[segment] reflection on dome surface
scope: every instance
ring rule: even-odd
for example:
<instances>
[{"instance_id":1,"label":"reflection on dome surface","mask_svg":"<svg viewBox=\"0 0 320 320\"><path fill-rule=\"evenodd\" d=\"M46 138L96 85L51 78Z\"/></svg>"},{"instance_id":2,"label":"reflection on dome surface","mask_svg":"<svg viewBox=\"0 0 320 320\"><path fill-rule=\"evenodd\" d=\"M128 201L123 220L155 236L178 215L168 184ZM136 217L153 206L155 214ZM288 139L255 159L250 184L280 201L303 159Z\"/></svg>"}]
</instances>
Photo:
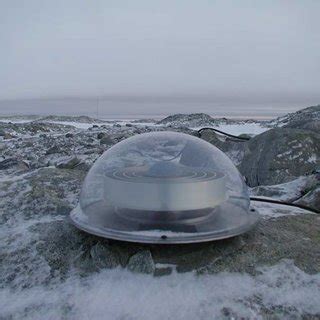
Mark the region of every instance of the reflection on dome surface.
<instances>
[{"instance_id":1,"label":"reflection on dome surface","mask_svg":"<svg viewBox=\"0 0 320 320\"><path fill-rule=\"evenodd\" d=\"M198 138L186 134L170 132L156 132L134 136L117 144L105 152L96 162L88 173L81 192L79 205L71 212L71 219L76 226L90 233L109 238L128 241L151 243L183 243L207 241L231 237L247 231L257 222L257 214L249 210L250 202L247 187L237 169L226 155L214 146Z\"/></svg>"}]
</instances>

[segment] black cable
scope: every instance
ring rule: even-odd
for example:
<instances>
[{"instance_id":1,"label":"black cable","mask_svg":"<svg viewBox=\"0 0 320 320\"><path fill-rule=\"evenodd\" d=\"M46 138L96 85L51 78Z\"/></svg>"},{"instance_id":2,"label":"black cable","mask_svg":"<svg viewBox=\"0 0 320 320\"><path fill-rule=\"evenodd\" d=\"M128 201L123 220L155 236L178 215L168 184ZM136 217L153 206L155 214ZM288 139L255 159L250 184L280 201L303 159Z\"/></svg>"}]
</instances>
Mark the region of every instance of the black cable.
<instances>
[{"instance_id":1,"label":"black cable","mask_svg":"<svg viewBox=\"0 0 320 320\"><path fill-rule=\"evenodd\" d=\"M250 197L250 200L253 201L263 202L276 204L290 206L295 207L313 212L314 213L320 214L320 211L314 208L309 207L304 205L294 203L283 201L268 198Z\"/></svg>"},{"instance_id":2,"label":"black cable","mask_svg":"<svg viewBox=\"0 0 320 320\"><path fill-rule=\"evenodd\" d=\"M227 133L220 130L209 127L205 127L200 129L199 128L198 133L201 138L201 132L205 130L211 130L218 133L222 134L229 137L244 141L247 141L251 139L250 137L241 137L230 134Z\"/></svg>"}]
</instances>

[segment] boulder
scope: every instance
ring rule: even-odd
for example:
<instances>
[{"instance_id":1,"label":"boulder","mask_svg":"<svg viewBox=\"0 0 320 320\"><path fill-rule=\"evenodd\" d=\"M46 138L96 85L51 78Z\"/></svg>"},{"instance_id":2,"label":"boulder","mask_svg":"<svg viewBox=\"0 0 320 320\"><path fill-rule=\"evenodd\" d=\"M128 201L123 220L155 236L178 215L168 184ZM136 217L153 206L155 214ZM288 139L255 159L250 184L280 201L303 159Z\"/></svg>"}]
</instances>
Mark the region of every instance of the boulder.
<instances>
[{"instance_id":1,"label":"boulder","mask_svg":"<svg viewBox=\"0 0 320 320\"><path fill-rule=\"evenodd\" d=\"M90 255L92 259L93 264L99 269L103 269L106 268L111 269L116 267L120 264L118 256L112 249L111 247L106 244L101 242L99 242L90 248Z\"/></svg>"},{"instance_id":2,"label":"boulder","mask_svg":"<svg viewBox=\"0 0 320 320\"><path fill-rule=\"evenodd\" d=\"M99 139L99 140L106 136L106 133L102 132L99 132L97 135L97 139Z\"/></svg>"},{"instance_id":3,"label":"boulder","mask_svg":"<svg viewBox=\"0 0 320 320\"><path fill-rule=\"evenodd\" d=\"M284 127L287 128L292 128L308 130L320 133L320 120L314 120L312 121L308 120L295 120L297 121L292 121L285 125Z\"/></svg>"},{"instance_id":4,"label":"boulder","mask_svg":"<svg viewBox=\"0 0 320 320\"><path fill-rule=\"evenodd\" d=\"M239 167L240 171L247 179L249 185L252 186L278 184L290 181L296 178L310 173L320 165L320 134L306 130L283 128L276 128L265 132L251 139L247 144L242 161Z\"/></svg>"},{"instance_id":5,"label":"boulder","mask_svg":"<svg viewBox=\"0 0 320 320\"><path fill-rule=\"evenodd\" d=\"M173 127L187 126L192 127L201 127L213 124L214 123L214 119L210 116L208 114L200 113L197 113L193 114L175 114L167 117L157 122L157 124L167 125L168 126L169 125Z\"/></svg>"},{"instance_id":6,"label":"boulder","mask_svg":"<svg viewBox=\"0 0 320 320\"><path fill-rule=\"evenodd\" d=\"M236 166L240 164L243 158L247 143L248 142L220 135L211 130L204 130L202 131L201 132L201 138L212 144L228 155L229 157L233 162Z\"/></svg>"},{"instance_id":7,"label":"boulder","mask_svg":"<svg viewBox=\"0 0 320 320\"><path fill-rule=\"evenodd\" d=\"M109 136L108 135L104 135L100 140L100 144L109 145L113 145L115 143L113 139Z\"/></svg>"},{"instance_id":8,"label":"boulder","mask_svg":"<svg viewBox=\"0 0 320 320\"><path fill-rule=\"evenodd\" d=\"M318 210L320 213L320 180L318 184L312 188L308 190L305 190L305 195L296 201L295 202L295 203L305 205L312 208Z\"/></svg>"},{"instance_id":9,"label":"boulder","mask_svg":"<svg viewBox=\"0 0 320 320\"><path fill-rule=\"evenodd\" d=\"M56 164L56 167L60 169L73 169L80 165L81 161L76 157L68 157L68 158L61 160Z\"/></svg>"},{"instance_id":10,"label":"boulder","mask_svg":"<svg viewBox=\"0 0 320 320\"><path fill-rule=\"evenodd\" d=\"M251 189L250 192L251 195L261 197L261 196L275 199L284 201L293 202L298 201L315 189L320 186L320 181L319 174L313 174L308 176L299 178L289 182L281 184L276 185L264 186L258 186ZM304 204L308 205L307 203Z\"/></svg>"},{"instance_id":11,"label":"boulder","mask_svg":"<svg viewBox=\"0 0 320 320\"><path fill-rule=\"evenodd\" d=\"M21 170L25 170L29 169L29 166L27 162L14 158L9 158L0 162L0 170L4 170L12 168L16 168Z\"/></svg>"},{"instance_id":12,"label":"boulder","mask_svg":"<svg viewBox=\"0 0 320 320\"><path fill-rule=\"evenodd\" d=\"M51 147L46 151L46 155L48 155L58 153L60 152L60 148L56 145L55 145Z\"/></svg>"},{"instance_id":13,"label":"boulder","mask_svg":"<svg viewBox=\"0 0 320 320\"><path fill-rule=\"evenodd\" d=\"M73 138L74 136L74 134L70 133L68 133L64 136L67 138Z\"/></svg>"},{"instance_id":14,"label":"boulder","mask_svg":"<svg viewBox=\"0 0 320 320\"><path fill-rule=\"evenodd\" d=\"M299 124L299 126L303 125L303 123L311 122L315 121L320 120L320 105L315 105L317 106L313 106L305 108L278 118L265 123L265 124L273 127L276 126L280 127L283 126L299 128L295 125Z\"/></svg>"},{"instance_id":15,"label":"boulder","mask_svg":"<svg viewBox=\"0 0 320 320\"><path fill-rule=\"evenodd\" d=\"M8 140L14 138L14 136L12 134L8 133L4 133L3 138L4 140Z\"/></svg>"}]
</instances>

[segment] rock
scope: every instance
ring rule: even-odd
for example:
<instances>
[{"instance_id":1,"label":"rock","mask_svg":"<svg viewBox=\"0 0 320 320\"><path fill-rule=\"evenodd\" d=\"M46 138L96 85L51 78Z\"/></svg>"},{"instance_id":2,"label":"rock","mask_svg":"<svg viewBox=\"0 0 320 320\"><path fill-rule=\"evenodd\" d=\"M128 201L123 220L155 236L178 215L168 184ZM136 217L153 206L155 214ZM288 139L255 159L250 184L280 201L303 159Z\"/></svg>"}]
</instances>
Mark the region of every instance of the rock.
<instances>
[{"instance_id":1,"label":"rock","mask_svg":"<svg viewBox=\"0 0 320 320\"><path fill-rule=\"evenodd\" d=\"M305 190L305 195L303 196L299 199L295 201L295 203L305 205L312 208L318 210L320 213L320 180L318 184L318 185L308 190Z\"/></svg>"},{"instance_id":2,"label":"rock","mask_svg":"<svg viewBox=\"0 0 320 320\"><path fill-rule=\"evenodd\" d=\"M75 136L71 133L68 133L64 136L67 138L72 138Z\"/></svg>"},{"instance_id":3,"label":"rock","mask_svg":"<svg viewBox=\"0 0 320 320\"><path fill-rule=\"evenodd\" d=\"M81 162L77 157L69 157L69 158L62 160L56 164L56 167L60 169L73 169L79 166Z\"/></svg>"},{"instance_id":4,"label":"rock","mask_svg":"<svg viewBox=\"0 0 320 320\"><path fill-rule=\"evenodd\" d=\"M11 139L15 137L9 133L4 133L3 138L5 140Z\"/></svg>"},{"instance_id":5,"label":"rock","mask_svg":"<svg viewBox=\"0 0 320 320\"><path fill-rule=\"evenodd\" d=\"M39 123L33 122L34 123L30 123L29 130L33 133L35 133L33 134L40 132L38 131L43 132L48 132L50 131L48 127L44 124L43 123Z\"/></svg>"},{"instance_id":6,"label":"rock","mask_svg":"<svg viewBox=\"0 0 320 320\"><path fill-rule=\"evenodd\" d=\"M100 141L100 144L109 145L113 145L114 143L114 141L110 136L106 135L102 137Z\"/></svg>"},{"instance_id":7,"label":"rock","mask_svg":"<svg viewBox=\"0 0 320 320\"><path fill-rule=\"evenodd\" d=\"M126 123L125 126L128 127L133 127L133 124L130 123Z\"/></svg>"},{"instance_id":8,"label":"rock","mask_svg":"<svg viewBox=\"0 0 320 320\"><path fill-rule=\"evenodd\" d=\"M201 138L207 141L215 146L221 150L228 155L235 165L239 165L241 162L244 156L245 150L247 146L247 142L239 141L239 140L224 136L218 134L211 130L203 130L201 133Z\"/></svg>"},{"instance_id":9,"label":"rock","mask_svg":"<svg viewBox=\"0 0 320 320\"><path fill-rule=\"evenodd\" d=\"M48 223L37 224L32 227L32 231L39 233L40 236L36 246L38 254L47 261L52 271L63 277L70 271L75 261L77 261L78 257L82 252L84 242L86 244L87 236L79 231L66 221L53 221Z\"/></svg>"},{"instance_id":10,"label":"rock","mask_svg":"<svg viewBox=\"0 0 320 320\"><path fill-rule=\"evenodd\" d=\"M21 170L25 170L29 169L29 166L27 162L14 158L8 158L10 159L6 159L0 162L0 170L3 170L12 168L16 167Z\"/></svg>"},{"instance_id":11,"label":"rock","mask_svg":"<svg viewBox=\"0 0 320 320\"><path fill-rule=\"evenodd\" d=\"M116 134L112 135L113 144L114 143L124 139L129 138L131 135L132 137L132 134L127 132L123 132Z\"/></svg>"},{"instance_id":12,"label":"rock","mask_svg":"<svg viewBox=\"0 0 320 320\"><path fill-rule=\"evenodd\" d=\"M250 190L250 194L254 196L262 196L276 199L284 201L293 202L297 201L303 197L311 191L317 188L320 184L318 174L313 174L308 176L299 178L295 180L285 183L276 185L266 186L259 186L255 187Z\"/></svg>"},{"instance_id":13,"label":"rock","mask_svg":"<svg viewBox=\"0 0 320 320\"><path fill-rule=\"evenodd\" d=\"M54 145L54 146L50 148L46 151L46 155L55 154L55 153L59 153L60 151L59 147L56 145Z\"/></svg>"},{"instance_id":14,"label":"rock","mask_svg":"<svg viewBox=\"0 0 320 320\"><path fill-rule=\"evenodd\" d=\"M117 267L120 264L119 259L117 255L108 245L102 244L99 242L92 247L91 247L90 251L90 255L92 259L94 264L98 269L102 269L107 268L109 269Z\"/></svg>"},{"instance_id":15,"label":"rock","mask_svg":"<svg viewBox=\"0 0 320 320\"><path fill-rule=\"evenodd\" d=\"M31 219L36 221L41 220L41 217L50 216L52 217L68 215L77 202L78 197L85 174L82 170L62 170L50 167L51 168L42 168L28 172L23 179L16 180L16 177L12 177L4 182L0 181L1 193L1 206L0 225L5 223L9 220L16 216L24 221Z\"/></svg>"},{"instance_id":16,"label":"rock","mask_svg":"<svg viewBox=\"0 0 320 320\"><path fill-rule=\"evenodd\" d=\"M277 184L287 182L296 178L310 173L320 165L320 134L313 132L304 130L284 128L276 128L265 132L251 139L247 144L242 162L239 167L240 171L247 179L249 185L252 186Z\"/></svg>"},{"instance_id":17,"label":"rock","mask_svg":"<svg viewBox=\"0 0 320 320\"><path fill-rule=\"evenodd\" d=\"M302 120L298 121L292 121L285 125L283 126L286 128L292 128L308 130L313 131L319 133L320 131L320 120L316 120L312 121L308 120Z\"/></svg>"},{"instance_id":18,"label":"rock","mask_svg":"<svg viewBox=\"0 0 320 320\"><path fill-rule=\"evenodd\" d=\"M320 120L320 105L315 105L317 106L313 106L306 108L302 109L296 112L287 114L287 115L277 118L277 119L266 122L266 124L273 127L276 126L285 126L293 128L299 128L302 124L302 127L305 123L307 126L307 122L311 122Z\"/></svg>"},{"instance_id":19,"label":"rock","mask_svg":"<svg viewBox=\"0 0 320 320\"><path fill-rule=\"evenodd\" d=\"M170 275L173 271L172 267L170 266L165 266L163 267L158 267L155 269L154 276L156 277Z\"/></svg>"},{"instance_id":20,"label":"rock","mask_svg":"<svg viewBox=\"0 0 320 320\"><path fill-rule=\"evenodd\" d=\"M103 121L98 119L92 118L88 116L64 116L52 115L48 115L50 116L45 116L38 119L36 120L39 122L60 121L58 122L69 122L88 123L103 122ZM98 126L94 124L93 126Z\"/></svg>"},{"instance_id":21,"label":"rock","mask_svg":"<svg viewBox=\"0 0 320 320\"><path fill-rule=\"evenodd\" d=\"M187 245L181 246L172 246L166 250L156 247L152 252L155 262L175 264L178 272L186 272L195 270L199 273L236 272L245 272L255 275L257 267L265 265L273 265L284 259L292 259L299 268L309 273L315 273L320 272L320 253L319 232L320 220L317 215L309 214L298 216L292 216L280 217L276 219L263 219L256 228L247 233L237 237L209 243ZM288 212L293 211L287 208Z\"/></svg>"},{"instance_id":22,"label":"rock","mask_svg":"<svg viewBox=\"0 0 320 320\"><path fill-rule=\"evenodd\" d=\"M97 139L99 139L99 140L106 136L106 133L102 132L101 132L97 134Z\"/></svg>"},{"instance_id":23,"label":"rock","mask_svg":"<svg viewBox=\"0 0 320 320\"><path fill-rule=\"evenodd\" d=\"M240 138L243 138L249 140L253 137L249 134L243 133L237 136Z\"/></svg>"},{"instance_id":24,"label":"rock","mask_svg":"<svg viewBox=\"0 0 320 320\"><path fill-rule=\"evenodd\" d=\"M144 250L138 252L132 256L129 260L127 267L130 271L140 273L153 274L155 270L155 266L152 257L151 252L148 250Z\"/></svg>"},{"instance_id":25,"label":"rock","mask_svg":"<svg viewBox=\"0 0 320 320\"><path fill-rule=\"evenodd\" d=\"M206 114L202 113L196 113L194 114L175 114L167 117L157 122L157 124L168 125L170 125L174 127L186 126L193 127L198 127L211 125L214 123L214 119L210 116Z\"/></svg>"}]
</instances>

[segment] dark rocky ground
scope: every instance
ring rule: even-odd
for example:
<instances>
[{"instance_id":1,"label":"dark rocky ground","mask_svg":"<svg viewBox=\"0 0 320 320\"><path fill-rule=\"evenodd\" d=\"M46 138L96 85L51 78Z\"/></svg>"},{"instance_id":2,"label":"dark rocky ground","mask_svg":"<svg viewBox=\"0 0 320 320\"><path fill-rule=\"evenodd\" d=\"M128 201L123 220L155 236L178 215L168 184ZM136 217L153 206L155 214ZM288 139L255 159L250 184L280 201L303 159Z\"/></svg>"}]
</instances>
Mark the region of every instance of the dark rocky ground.
<instances>
[{"instance_id":1,"label":"dark rocky ground","mask_svg":"<svg viewBox=\"0 0 320 320\"><path fill-rule=\"evenodd\" d=\"M88 129L80 129L73 126L47 122L43 119L28 123L0 123L0 302L0 319L57 319L102 318L96 311L110 312L110 319L139 319L153 315L154 309L162 299L167 308L159 309L153 318L217 318L320 319L320 261L320 216L300 209L266 204L253 204L261 213L261 221L255 229L241 236L227 240L193 245L141 245L103 239L80 231L70 224L68 218L69 212L77 203L82 182L87 172L97 158L115 143L136 134L158 130L172 130L198 135L191 127L215 122L207 115L184 115L168 118L159 123L141 126L133 122L127 125L91 122L82 118L75 120L91 123ZM246 142L238 142L234 139L221 136L209 130L203 132L201 137L225 151L246 177L254 195L265 196L308 205L320 210L320 177L318 172L320 165L320 135L319 130L320 106L267 123L276 126ZM99 290L111 292L105 295L106 305L95 307L95 312L89 308L93 298L101 293L89 286L97 280L106 282ZM180 301L177 296L189 297L185 290L195 291L190 313L178 312L169 300L173 299L180 308L186 309L185 301ZM81 292L87 290L93 295L83 296L89 300L87 308L91 313L85 314L82 304L73 300L78 294L70 289L75 285ZM137 310L130 305L117 308L123 294L126 298L127 292L134 292L128 299L143 305ZM209 290L204 284L222 284L220 299L218 289ZM162 288L164 296L159 296L152 290L153 286ZM139 281L147 296L137 289ZM237 285L245 287L234 296ZM49 291L54 296L53 300L45 298ZM60 121L65 120L60 117L48 119ZM206 292L208 298L202 298L202 292ZM151 294L157 296L158 300L152 300ZM108 289L108 282L114 286ZM121 276L126 279L123 285ZM312 126L305 126L312 121ZM122 284L122 291L117 292Z\"/></svg>"}]
</instances>

